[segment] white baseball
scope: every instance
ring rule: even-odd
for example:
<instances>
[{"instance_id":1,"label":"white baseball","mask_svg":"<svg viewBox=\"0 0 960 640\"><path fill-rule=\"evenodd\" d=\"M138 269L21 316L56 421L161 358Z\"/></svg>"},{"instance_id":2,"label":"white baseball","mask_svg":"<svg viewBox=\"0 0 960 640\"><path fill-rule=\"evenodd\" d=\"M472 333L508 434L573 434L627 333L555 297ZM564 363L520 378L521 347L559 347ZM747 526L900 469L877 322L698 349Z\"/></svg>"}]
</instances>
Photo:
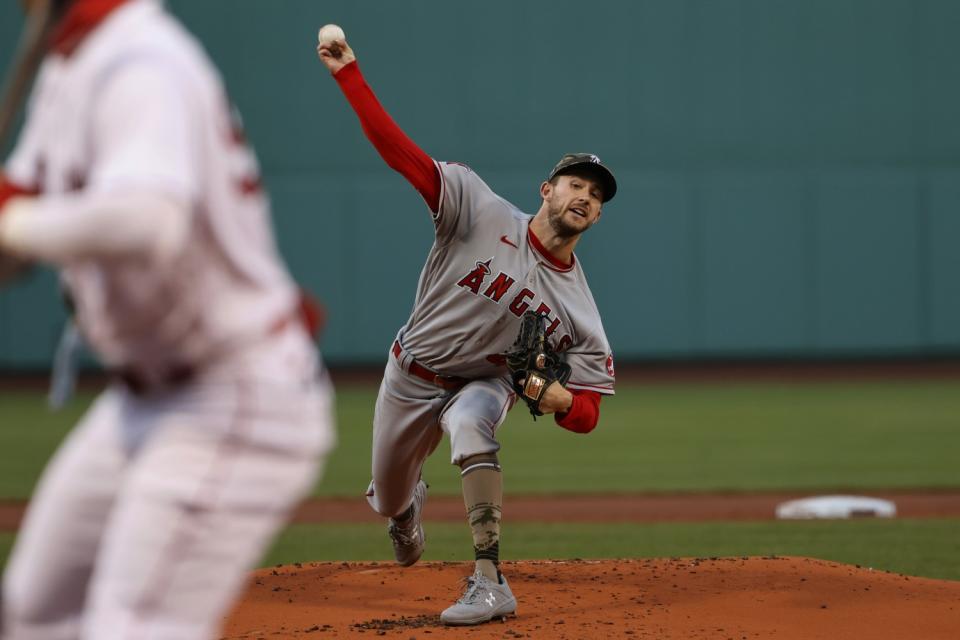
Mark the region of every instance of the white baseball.
<instances>
[{"instance_id":1,"label":"white baseball","mask_svg":"<svg viewBox=\"0 0 960 640\"><path fill-rule=\"evenodd\" d=\"M343 29L339 26L335 24L327 24L320 28L318 35L319 44L332 44L338 40L345 40L345 35Z\"/></svg>"}]
</instances>

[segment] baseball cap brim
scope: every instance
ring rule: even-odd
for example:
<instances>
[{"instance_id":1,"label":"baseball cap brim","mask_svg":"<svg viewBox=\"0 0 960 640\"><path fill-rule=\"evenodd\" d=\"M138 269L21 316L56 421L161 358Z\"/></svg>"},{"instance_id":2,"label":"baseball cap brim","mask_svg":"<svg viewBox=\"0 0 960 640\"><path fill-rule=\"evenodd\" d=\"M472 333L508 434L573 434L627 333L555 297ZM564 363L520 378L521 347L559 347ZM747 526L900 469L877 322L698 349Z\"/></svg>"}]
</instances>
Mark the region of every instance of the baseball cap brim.
<instances>
[{"instance_id":1,"label":"baseball cap brim","mask_svg":"<svg viewBox=\"0 0 960 640\"><path fill-rule=\"evenodd\" d=\"M613 199L617 191L617 182L612 172L601 162L597 156L590 154L568 154L561 159L551 172L548 181L559 175L582 174L594 179L600 183L603 194L602 202L606 203Z\"/></svg>"}]
</instances>

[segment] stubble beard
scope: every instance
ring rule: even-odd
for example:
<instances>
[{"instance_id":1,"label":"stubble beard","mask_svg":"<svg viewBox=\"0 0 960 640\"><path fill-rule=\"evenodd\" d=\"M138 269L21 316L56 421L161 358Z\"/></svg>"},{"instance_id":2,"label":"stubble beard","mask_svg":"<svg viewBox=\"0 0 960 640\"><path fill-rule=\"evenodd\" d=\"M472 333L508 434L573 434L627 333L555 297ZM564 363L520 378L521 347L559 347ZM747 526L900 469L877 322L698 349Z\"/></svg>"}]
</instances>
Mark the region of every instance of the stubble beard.
<instances>
[{"instance_id":1,"label":"stubble beard","mask_svg":"<svg viewBox=\"0 0 960 640\"><path fill-rule=\"evenodd\" d=\"M551 204L548 209L548 221L551 227L557 235L562 238L572 238L581 234L583 230L573 227L567 223L564 219L565 208Z\"/></svg>"}]
</instances>

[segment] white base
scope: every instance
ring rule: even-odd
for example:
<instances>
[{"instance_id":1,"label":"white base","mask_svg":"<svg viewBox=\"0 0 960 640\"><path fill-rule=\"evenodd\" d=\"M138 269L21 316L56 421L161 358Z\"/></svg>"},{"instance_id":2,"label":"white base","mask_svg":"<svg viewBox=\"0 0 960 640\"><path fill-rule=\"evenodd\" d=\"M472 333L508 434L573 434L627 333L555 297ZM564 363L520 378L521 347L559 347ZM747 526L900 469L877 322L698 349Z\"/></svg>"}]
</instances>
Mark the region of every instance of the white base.
<instances>
[{"instance_id":1,"label":"white base","mask_svg":"<svg viewBox=\"0 0 960 640\"><path fill-rule=\"evenodd\" d=\"M856 517L881 517L890 518L896 516L896 508L894 503L888 500L859 496L832 495L828 496L818 496L794 500L782 503L776 507L776 518L781 519L849 518Z\"/></svg>"}]
</instances>

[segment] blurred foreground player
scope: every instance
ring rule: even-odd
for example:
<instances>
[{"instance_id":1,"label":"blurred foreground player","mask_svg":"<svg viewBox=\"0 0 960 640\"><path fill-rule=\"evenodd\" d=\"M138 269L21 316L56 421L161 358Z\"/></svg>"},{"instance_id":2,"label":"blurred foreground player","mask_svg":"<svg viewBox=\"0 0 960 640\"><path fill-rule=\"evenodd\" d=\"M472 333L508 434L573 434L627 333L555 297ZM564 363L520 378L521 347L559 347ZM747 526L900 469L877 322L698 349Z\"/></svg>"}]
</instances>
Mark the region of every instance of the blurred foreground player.
<instances>
[{"instance_id":1,"label":"blurred foreground player","mask_svg":"<svg viewBox=\"0 0 960 640\"><path fill-rule=\"evenodd\" d=\"M217 72L196 41L154 0L24 1L30 21L45 20L44 55L18 143L5 166L0 189L0 253L58 266L76 308L76 319L84 337L114 377L52 459L35 492L3 579L3 637L8 639L197 640L212 638L246 577L300 498L312 488L333 441L330 387L300 313L300 297L275 248L267 199L260 188L256 158L247 146Z\"/></svg>"}]
</instances>

